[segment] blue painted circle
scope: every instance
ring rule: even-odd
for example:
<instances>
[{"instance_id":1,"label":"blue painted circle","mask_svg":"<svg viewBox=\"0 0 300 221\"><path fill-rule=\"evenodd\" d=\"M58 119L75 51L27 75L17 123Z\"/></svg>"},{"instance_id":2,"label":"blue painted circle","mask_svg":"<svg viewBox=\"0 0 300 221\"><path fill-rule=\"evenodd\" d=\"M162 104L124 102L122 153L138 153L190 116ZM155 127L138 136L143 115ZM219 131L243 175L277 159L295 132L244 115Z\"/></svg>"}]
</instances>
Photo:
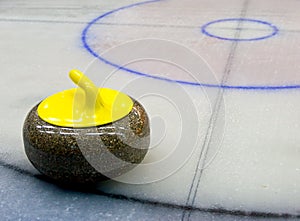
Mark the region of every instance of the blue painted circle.
<instances>
[{"instance_id":1,"label":"blue painted circle","mask_svg":"<svg viewBox=\"0 0 300 221\"><path fill-rule=\"evenodd\" d=\"M300 85L276 85L272 86L268 85L262 85L258 86L256 85L252 86L246 85L226 85L208 84L204 83L192 82L176 80L171 79L162 77L154 76L148 73L141 72L121 66L106 59L100 55L91 47L87 41L89 31L94 24L108 16L120 11L151 3L158 2L164 0L151 0L129 5L109 11L101 15L89 22L82 32L81 38L84 48L97 59L109 65L121 70L134 74L151 78L165 81L174 82L187 85L198 86L213 88L231 89L244 90L277 90L296 89L300 89Z\"/></svg>"},{"instance_id":2,"label":"blue painted circle","mask_svg":"<svg viewBox=\"0 0 300 221\"><path fill-rule=\"evenodd\" d=\"M210 22L201 27L202 33L210 37L216 38L221 40L234 41L255 41L267 39L272 37L276 35L279 31L279 29L274 25L268 22L254 19L240 18L230 18L226 19L221 19L213 21ZM215 24L223 23L227 23L225 22L237 22L242 23L240 22L247 23L254 23L263 25L272 30L270 34L267 35L254 38L230 38L224 37L210 33L210 32L206 30L211 26Z\"/></svg>"}]
</instances>

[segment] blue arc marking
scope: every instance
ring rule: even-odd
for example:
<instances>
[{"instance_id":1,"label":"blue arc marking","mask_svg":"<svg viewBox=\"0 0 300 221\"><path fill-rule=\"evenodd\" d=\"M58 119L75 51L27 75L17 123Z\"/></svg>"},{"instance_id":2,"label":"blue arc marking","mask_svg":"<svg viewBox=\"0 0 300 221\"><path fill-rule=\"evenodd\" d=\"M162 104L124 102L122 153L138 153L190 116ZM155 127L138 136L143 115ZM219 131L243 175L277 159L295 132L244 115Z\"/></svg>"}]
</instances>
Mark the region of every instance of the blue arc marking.
<instances>
[{"instance_id":1,"label":"blue arc marking","mask_svg":"<svg viewBox=\"0 0 300 221\"><path fill-rule=\"evenodd\" d=\"M232 89L243 90L279 90L296 89L300 89L300 85L276 85L272 86L266 85L255 86L239 85L226 85L210 84L195 82L183 81L179 80L175 80L163 77L154 76L148 73L141 72L121 66L106 59L100 55L91 47L87 41L87 36L88 38L89 31L93 26L96 23L108 16L120 11L132 8L151 3L158 2L164 0L149 0L151 1L146 1L138 3L132 4L122 7L109 11L97 17L87 24L87 26L83 29L81 37L82 43L86 50L96 58L101 61L120 70L122 70L136 75L148 77L153 79L164 80L162 81L173 82L188 85L194 86L198 86L212 88Z\"/></svg>"},{"instance_id":2,"label":"blue arc marking","mask_svg":"<svg viewBox=\"0 0 300 221\"><path fill-rule=\"evenodd\" d=\"M210 22L204 25L201 29L202 33L210 37L216 38L221 40L234 41L255 41L267 39L272 37L276 35L279 31L279 29L274 25L268 22L254 19L240 18L229 18L227 19L221 19L213 21ZM209 27L215 24L221 23L225 23L228 22L238 22L259 24L263 25L272 30L272 32L268 35L263 36L254 38L228 38L213 34L206 30L209 28Z\"/></svg>"}]
</instances>

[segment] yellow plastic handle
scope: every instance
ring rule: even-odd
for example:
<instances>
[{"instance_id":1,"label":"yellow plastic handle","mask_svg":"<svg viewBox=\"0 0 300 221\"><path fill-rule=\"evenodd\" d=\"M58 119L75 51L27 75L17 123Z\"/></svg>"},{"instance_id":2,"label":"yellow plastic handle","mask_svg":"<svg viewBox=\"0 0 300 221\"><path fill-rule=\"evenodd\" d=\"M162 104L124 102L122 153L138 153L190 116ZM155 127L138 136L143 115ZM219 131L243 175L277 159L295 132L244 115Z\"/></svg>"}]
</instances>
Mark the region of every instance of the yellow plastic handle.
<instances>
[{"instance_id":1,"label":"yellow plastic handle","mask_svg":"<svg viewBox=\"0 0 300 221\"><path fill-rule=\"evenodd\" d=\"M45 121L53 125L69 127L88 127L106 124L113 122L122 118L129 114L133 106L133 102L131 98L125 94L115 90L104 88L99 89L90 79L81 72L77 70L70 70L69 76L74 83L79 86L79 88L62 91L47 98L38 105L38 115Z\"/></svg>"},{"instance_id":2,"label":"yellow plastic handle","mask_svg":"<svg viewBox=\"0 0 300 221\"><path fill-rule=\"evenodd\" d=\"M90 110L96 108L94 107L99 108L103 107L104 103L100 95L98 97L98 94L99 90L91 80L81 72L77 70L72 70L69 72L69 76L74 83L84 90L85 94L85 108Z\"/></svg>"}]
</instances>

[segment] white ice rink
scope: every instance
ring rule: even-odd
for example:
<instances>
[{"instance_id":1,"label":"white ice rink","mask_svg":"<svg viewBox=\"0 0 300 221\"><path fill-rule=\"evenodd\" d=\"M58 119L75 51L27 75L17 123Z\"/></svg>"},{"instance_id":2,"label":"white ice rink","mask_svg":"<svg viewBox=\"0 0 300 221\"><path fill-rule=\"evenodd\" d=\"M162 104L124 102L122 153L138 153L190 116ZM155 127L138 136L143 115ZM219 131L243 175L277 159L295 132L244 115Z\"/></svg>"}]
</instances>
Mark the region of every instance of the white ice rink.
<instances>
[{"instance_id":1,"label":"white ice rink","mask_svg":"<svg viewBox=\"0 0 300 221\"><path fill-rule=\"evenodd\" d=\"M300 26L300 2L296 0L283 1L275 0L243 0L215 1L201 0L113 1L34 1L1 0L0 5L0 49L1 64L0 99L1 104L0 131L0 165L3 169L0 187L3 195L2 212L8 215L10 210L18 210L12 193L24 191L15 184L23 179L10 175L19 170L35 186L39 181L34 175L39 173L31 166L24 152L22 140L22 127L25 116L32 107L47 96L74 86L68 78L68 71L75 68L83 71L100 86L121 90L139 100L145 107L151 119L151 148L142 165L122 177L98 185L98 190L110 196L119 196L131 198L146 205L156 203L166 210L153 209L165 219L198 220L259 220L265 217L280 219L284 217L292 219L300 218ZM36 189L31 187L18 196L21 203L32 196L39 198ZM37 211L32 211L28 210L16 214L15 218L25 219L43 213L43 207ZM119 215L121 219L154 219L149 211L141 210L138 217ZM124 205L109 201L113 207L111 219L118 220L113 211L128 210ZM49 195L42 194L40 199L47 206ZM90 196L95 204L101 204L101 197ZM62 211L57 220L70 218ZM85 208L91 205L83 202L75 205ZM44 182L38 187L47 190L48 183ZM58 201L62 200L54 194L50 200ZM59 210L48 201L51 209ZM166 211L174 207L180 211Z\"/></svg>"}]
</instances>

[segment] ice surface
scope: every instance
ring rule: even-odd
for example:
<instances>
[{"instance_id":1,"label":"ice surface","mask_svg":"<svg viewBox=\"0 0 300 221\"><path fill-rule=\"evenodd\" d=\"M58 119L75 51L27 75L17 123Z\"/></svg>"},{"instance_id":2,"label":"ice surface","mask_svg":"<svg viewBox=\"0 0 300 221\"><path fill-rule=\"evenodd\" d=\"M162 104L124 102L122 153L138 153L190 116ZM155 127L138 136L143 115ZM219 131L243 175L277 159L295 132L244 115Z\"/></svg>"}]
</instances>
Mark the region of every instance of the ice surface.
<instances>
[{"instance_id":1,"label":"ice surface","mask_svg":"<svg viewBox=\"0 0 300 221\"><path fill-rule=\"evenodd\" d=\"M0 1L0 25L1 71L0 92L1 112L0 123L1 205L0 209L7 219L49 219L58 211L57 220L68 219L73 215L86 220L89 213L89 219L144 219L237 220L260 220L264 218L251 218L240 215L222 215L201 211L233 211L237 213L276 214L300 215L300 134L299 75L299 12L299 1L293 0L285 4L281 1L257 0L242 1L230 0L223 4L206 0L194 1L164 0L122 10L103 18L90 28L86 38L89 45L98 55L112 62L141 74L147 73L153 77L186 82L184 84L139 76L125 71L119 70L94 58L82 45L81 33L89 21L106 12L138 1L123 1L97 2L89 0L83 3L79 1L42 2L30 1ZM66 191L33 176L39 173L31 166L24 153L22 141L22 125L27 112L37 103L49 95L74 86L66 74L73 68L84 70L99 85L122 90L140 101L146 108L151 120L153 133L151 150L141 166L114 181L100 184L98 189L104 192L138 199L140 202L130 202L105 196ZM243 42L229 41L212 38L201 33L201 26L217 19L236 18L240 16L270 22L279 28L278 34L266 40ZM209 28L216 36L250 38L267 34L270 30L262 25L250 23L244 24L238 29L239 23L222 24ZM145 200L152 202L167 203L167 207L162 205L142 204ZM173 209L172 205L187 207L200 210ZM295 89L280 90L279 88L296 85ZM268 86L277 86L276 90L271 90ZM22 174L13 170L28 171ZM193 84L206 84L201 87ZM226 88L215 87L221 84Z\"/></svg>"}]
</instances>

